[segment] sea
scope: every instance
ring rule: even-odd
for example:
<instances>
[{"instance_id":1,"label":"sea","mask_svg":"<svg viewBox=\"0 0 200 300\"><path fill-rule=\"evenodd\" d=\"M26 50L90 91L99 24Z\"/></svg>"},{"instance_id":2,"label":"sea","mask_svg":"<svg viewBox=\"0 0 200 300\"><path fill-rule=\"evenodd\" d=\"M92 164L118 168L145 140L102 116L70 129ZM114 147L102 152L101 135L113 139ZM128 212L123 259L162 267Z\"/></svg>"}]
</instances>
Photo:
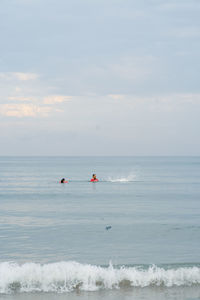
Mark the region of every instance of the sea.
<instances>
[{"instance_id":1,"label":"sea","mask_svg":"<svg viewBox=\"0 0 200 300\"><path fill-rule=\"evenodd\" d=\"M135 300L165 300L177 299L200 300L200 157L0 157L0 300L103 300ZM96 173L99 182L90 182L93 173ZM58 183L63 177L69 182L64 184Z\"/></svg>"}]
</instances>

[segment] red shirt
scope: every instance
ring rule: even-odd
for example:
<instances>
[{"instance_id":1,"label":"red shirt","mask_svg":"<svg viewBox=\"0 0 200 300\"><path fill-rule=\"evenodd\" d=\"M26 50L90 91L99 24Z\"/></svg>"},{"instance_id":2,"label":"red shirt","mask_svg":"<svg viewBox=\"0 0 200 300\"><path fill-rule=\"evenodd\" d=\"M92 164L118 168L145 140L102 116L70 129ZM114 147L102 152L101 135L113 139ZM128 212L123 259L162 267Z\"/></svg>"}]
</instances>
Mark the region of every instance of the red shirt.
<instances>
[{"instance_id":1,"label":"red shirt","mask_svg":"<svg viewBox=\"0 0 200 300\"><path fill-rule=\"evenodd\" d=\"M98 182L100 180L92 178L90 181L93 182Z\"/></svg>"}]
</instances>

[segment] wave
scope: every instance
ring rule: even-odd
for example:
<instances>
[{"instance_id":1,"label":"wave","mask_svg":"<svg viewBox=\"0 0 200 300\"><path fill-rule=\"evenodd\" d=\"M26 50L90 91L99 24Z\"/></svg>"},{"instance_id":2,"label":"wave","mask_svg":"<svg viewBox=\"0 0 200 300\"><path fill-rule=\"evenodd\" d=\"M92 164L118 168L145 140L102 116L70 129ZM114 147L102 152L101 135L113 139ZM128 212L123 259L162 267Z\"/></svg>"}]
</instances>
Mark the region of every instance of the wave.
<instances>
[{"instance_id":1,"label":"wave","mask_svg":"<svg viewBox=\"0 0 200 300\"><path fill-rule=\"evenodd\" d=\"M70 292L76 289L86 291L96 291L100 289L116 289L127 286L132 287L165 286L165 287L180 286L190 286L196 284L200 285L200 267L195 266L191 267L182 267L167 269L155 266L151 266L146 269L143 267L126 267L114 268L111 264L107 267L103 267L86 264L81 264L77 262L69 261L40 265L42 264L31 263L27 263L20 265L15 263L7 262L0 263L0 294L4 293L5 294L15 292L56 292L54 293Z\"/></svg>"}]
</instances>

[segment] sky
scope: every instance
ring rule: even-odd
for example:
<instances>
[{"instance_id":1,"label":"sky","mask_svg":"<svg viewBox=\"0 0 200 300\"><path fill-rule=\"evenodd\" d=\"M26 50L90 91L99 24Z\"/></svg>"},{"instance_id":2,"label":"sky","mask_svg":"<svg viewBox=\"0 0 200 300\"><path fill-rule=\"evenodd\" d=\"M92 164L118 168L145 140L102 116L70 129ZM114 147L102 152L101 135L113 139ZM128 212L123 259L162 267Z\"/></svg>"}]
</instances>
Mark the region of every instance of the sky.
<instances>
[{"instance_id":1,"label":"sky","mask_svg":"<svg viewBox=\"0 0 200 300\"><path fill-rule=\"evenodd\" d=\"M0 0L0 155L89 155L120 155L124 156L135 155L200 155L200 140L199 136L200 120L200 0L25 0Z\"/></svg>"}]
</instances>

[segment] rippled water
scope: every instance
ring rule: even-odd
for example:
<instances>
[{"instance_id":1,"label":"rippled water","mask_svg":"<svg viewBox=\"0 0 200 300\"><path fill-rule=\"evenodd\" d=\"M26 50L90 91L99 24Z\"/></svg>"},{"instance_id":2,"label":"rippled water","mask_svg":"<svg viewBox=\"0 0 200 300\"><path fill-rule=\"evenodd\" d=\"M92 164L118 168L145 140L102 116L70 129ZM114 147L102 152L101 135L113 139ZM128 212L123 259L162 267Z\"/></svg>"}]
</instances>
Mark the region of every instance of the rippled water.
<instances>
[{"instance_id":1,"label":"rippled water","mask_svg":"<svg viewBox=\"0 0 200 300\"><path fill-rule=\"evenodd\" d=\"M93 293L93 299L98 299L102 292L109 299L116 298L123 294L129 297L155 299L156 294L159 300L168 295L166 299L174 299L174 294L181 299L190 299L185 297L190 289L191 299L197 299L200 295L199 291L200 273L199 269L200 257L199 247L200 243L200 157L194 157L20 157L0 157L0 293L12 291L16 297L24 297L23 290L22 278L26 269L33 276L31 281L38 289L39 294L27 293L28 297L37 297L37 299L51 299L55 294L48 294L48 298L43 293L47 278L43 278L36 272L37 268L55 267L55 262L59 262L60 269L53 269L52 274L56 273L58 277L51 279L49 285L57 284L58 288L54 293L63 287L69 286L61 275L69 276L71 261L76 261L73 271L78 277L69 278L79 284L71 290L84 290L80 297L87 299ZM125 266L125 275L120 275L110 272L108 278L99 278L95 272L91 271L90 277L95 282L89 282L95 289L96 285L99 291L87 294L90 288L84 288L84 278L80 270L91 267L84 264L101 265L106 273L109 269L109 262L112 262L113 268L117 270L123 265ZM158 266L155 276L159 277L161 281L157 279L142 288L142 284L132 290L135 280L147 281L147 271L152 263ZM172 270L167 280L172 282L171 287L163 281L167 273L160 273L161 269L165 271ZM91 174L95 172L100 181L97 183L90 183ZM28 292L35 291L25 278L25 286ZM69 184L58 184L62 176L69 180ZM2 282L6 272L8 280L2 288ZM133 273L139 265L142 273ZM183 281L176 277L177 273L183 277ZM70 292L71 297L76 297L75 292ZM116 286L120 286L120 291L115 291ZM15 265L6 263L9 261L15 262ZM52 288L48 288L48 292L53 292ZM67 291L64 297L70 297ZM39 263L32 266L28 263ZM182 296L181 290L186 291ZM15 271L19 277L15 278ZM161 293L164 286L165 293ZM179 284L183 289L178 288ZM114 288L111 293L110 288Z\"/></svg>"}]
</instances>

